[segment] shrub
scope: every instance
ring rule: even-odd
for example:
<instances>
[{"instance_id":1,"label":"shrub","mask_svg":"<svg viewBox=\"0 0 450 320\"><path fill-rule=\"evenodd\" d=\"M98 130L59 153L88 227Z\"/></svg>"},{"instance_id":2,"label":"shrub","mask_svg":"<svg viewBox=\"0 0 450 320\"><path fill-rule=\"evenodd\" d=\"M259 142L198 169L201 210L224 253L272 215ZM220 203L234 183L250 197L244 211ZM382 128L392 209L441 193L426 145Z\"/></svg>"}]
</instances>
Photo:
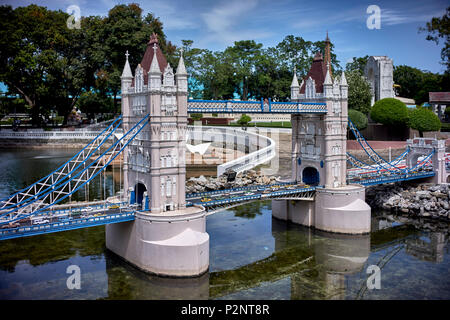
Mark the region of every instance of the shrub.
<instances>
[{"instance_id":1,"label":"shrub","mask_svg":"<svg viewBox=\"0 0 450 320\"><path fill-rule=\"evenodd\" d=\"M367 116L363 113L359 111L351 109L349 109L348 112L348 116L353 123L357 128L358 130L362 130L366 128L367 128L368 121Z\"/></svg>"},{"instance_id":2,"label":"shrub","mask_svg":"<svg viewBox=\"0 0 450 320\"><path fill-rule=\"evenodd\" d=\"M246 115L247 114L242 114L242 117L241 115L240 119L236 122L240 125L244 127L246 127L251 120L250 116Z\"/></svg>"},{"instance_id":3,"label":"shrub","mask_svg":"<svg viewBox=\"0 0 450 320\"><path fill-rule=\"evenodd\" d=\"M201 113L193 113L189 116L195 121L198 121L202 119L203 118L203 114Z\"/></svg>"},{"instance_id":4,"label":"shrub","mask_svg":"<svg viewBox=\"0 0 450 320\"><path fill-rule=\"evenodd\" d=\"M439 131L441 128L441 123L439 117L431 111L424 108L418 108L413 110L410 114L409 122L409 126L413 129L418 130L421 137L423 136L423 132L430 131Z\"/></svg>"},{"instance_id":5,"label":"shrub","mask_svg":"<svg viewBox=\"0 0 450 320\"><path fill-rule=\"evenodd\" d=\"M370 113L371 118L376 122L391 126L405 126L408 122L408 110L405 104L397 99L391 98L385 98L376 102L373 106Z\"/></svg>"}]
</instances>

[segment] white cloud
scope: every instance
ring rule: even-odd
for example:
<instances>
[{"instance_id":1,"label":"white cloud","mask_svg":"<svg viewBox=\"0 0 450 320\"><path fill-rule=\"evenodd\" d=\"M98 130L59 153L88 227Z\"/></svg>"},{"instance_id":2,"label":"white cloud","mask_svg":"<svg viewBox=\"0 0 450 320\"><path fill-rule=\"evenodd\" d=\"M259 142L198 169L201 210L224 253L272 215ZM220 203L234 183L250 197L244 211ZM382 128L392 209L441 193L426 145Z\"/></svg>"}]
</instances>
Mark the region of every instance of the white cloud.
<instances>
[{"instance_id":1,"label":"white cloud","mask_svg":"<svg viewBox=\"0 0 450 320\"><path fill-rule=\"evenodd\" d=\"M259 4L257 0L250 0L246 1L238 0L233 0L231 1L223 2L213 8L209 11L201 14L201 17L207 27L208 35L201 41L205 43L212 42L220 42L226 44L230 44L235 41L247 39L259 39L268 37L274 34L273 32L264 30L264 27L257 29L248 28L249 23L254 15Z\"/></svg>"}]
</instances>

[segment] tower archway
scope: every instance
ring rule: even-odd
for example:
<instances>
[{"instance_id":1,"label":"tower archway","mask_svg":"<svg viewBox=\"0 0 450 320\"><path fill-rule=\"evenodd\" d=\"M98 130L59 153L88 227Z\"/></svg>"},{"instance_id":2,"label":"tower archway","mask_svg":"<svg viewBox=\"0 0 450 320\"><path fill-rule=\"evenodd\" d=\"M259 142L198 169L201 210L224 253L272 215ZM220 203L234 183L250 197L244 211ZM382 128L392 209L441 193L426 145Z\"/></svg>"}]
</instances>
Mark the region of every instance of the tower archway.
<instances>
[{"instance_id":1,"label":"tower archway","mask_svg":"<svg viewBox=\"0 0 450 320\"><path fill-rule=\"evenodd\" d=\"M319 184L320 179L320 175L318 170L316 168L312 167L307 167L303 169L302 175L302 179L303 183L314 186Z\"/></svg>"},{"instance_id":2,"label":"tower archway","mask_svg":"<svg viewBox=\"0 0 450 320\"><path fill-rule=\"evenodd\" d=\"M136 184L134 190L135 199L135 203L142 205L144 197L144 192L148 191L147 190L144 184L143 184L139 182L139 183Z\"/></svg>"}]
</instances>

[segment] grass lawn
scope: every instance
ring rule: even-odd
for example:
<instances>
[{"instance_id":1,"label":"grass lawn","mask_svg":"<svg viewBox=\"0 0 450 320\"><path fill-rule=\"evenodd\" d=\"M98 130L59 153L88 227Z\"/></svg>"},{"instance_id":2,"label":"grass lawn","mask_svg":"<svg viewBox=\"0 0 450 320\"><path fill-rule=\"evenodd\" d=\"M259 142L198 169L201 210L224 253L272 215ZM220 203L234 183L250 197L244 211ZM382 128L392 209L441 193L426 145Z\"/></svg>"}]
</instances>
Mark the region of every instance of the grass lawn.
<instances>
[{"instance_id":1,"label":"grass lawn","mask_svg":"<svg viewBox=\"0 0 450 320\"><path fill-rule=\"evenodd\" d=\"M273 122L261 122L253 123L253 122L248 124L248 127L262 127L281 128L292 128L291 123L290 121L286 121L282 122L281 121L277 122L275 121ZM229 126L233 126L240 127L240 125L236 123L230 123Z\"/></svg>"}]
</instances>

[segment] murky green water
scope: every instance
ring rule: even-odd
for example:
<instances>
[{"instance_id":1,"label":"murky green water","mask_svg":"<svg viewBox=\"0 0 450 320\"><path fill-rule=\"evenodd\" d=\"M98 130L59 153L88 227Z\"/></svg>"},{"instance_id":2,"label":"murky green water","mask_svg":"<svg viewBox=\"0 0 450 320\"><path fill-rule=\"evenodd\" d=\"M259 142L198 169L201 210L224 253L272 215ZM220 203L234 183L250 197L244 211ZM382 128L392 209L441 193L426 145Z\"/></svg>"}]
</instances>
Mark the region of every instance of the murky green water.
<instances>
[{"instance_id":1,"label":"murky green water","mask_svg":"<svg viewBox=\"0 0 450 320\"><path fill-rule=\"evenodd\" d=\"M105 227L96 227L0 242L0 299L450 299L450 259L448 239L449 231L446 227L433 232L418 229L410 225L393 222L381 217L373 219L371 235L361 236L337 235L316 231L271 218L271 201L264 201L244 205L212 215L207 218L207 231L210 236L210 271L202 277L190 279L176 279L156 277L140 272L105 249ZM0 155L0 197L33 181L54 168L74 152L58 150L21 151L1 150ZM78 265L81 270L81 289L69 290L66 285L67 277L66 268L71 265ZM378 265L381 270L381 289L367 289L368 269L369 265ZM89 194L93 197L104 192L102 180L96 187L94 183ZM106 192L113 192L111 172L106 175Z\"/></svg>"}]
</instances>

